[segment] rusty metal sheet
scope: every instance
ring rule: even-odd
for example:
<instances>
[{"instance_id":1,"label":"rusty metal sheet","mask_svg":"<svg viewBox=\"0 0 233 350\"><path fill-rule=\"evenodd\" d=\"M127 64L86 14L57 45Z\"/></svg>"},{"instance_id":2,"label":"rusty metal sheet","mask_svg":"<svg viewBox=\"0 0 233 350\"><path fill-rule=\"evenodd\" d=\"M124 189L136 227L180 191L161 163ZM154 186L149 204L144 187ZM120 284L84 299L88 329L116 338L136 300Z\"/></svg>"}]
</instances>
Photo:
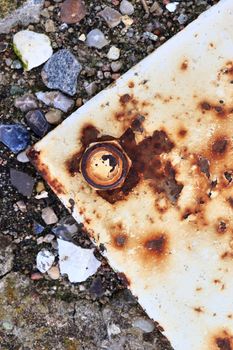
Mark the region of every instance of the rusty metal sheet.
<instances>
[{"instance_id":1,"label":"rusty metal sheet","mask_svg":"<svg viewBox=\"0 0 233 350\"><path fill-rule=\"evenodd\" d=\"M30 150L29 154L32 161L64 204L70 210L77 221L83 223L91 238L101 249L113 268L124 275L129 287L149 316L160 324L175 350L233 350L233 115L233 0L224 0L203 14L194 22L126 73L113 85L100 93L80 108ZM109 180L108 187L96 187L87 178L91 173L97 177L117 177L117 187ZM102 151L125 154L121 159L93 156L91 148L100 145ZM124 170L124 180L118 172ZM101 167L101 159L107 168Z\"/></svg>"}]
</instances>

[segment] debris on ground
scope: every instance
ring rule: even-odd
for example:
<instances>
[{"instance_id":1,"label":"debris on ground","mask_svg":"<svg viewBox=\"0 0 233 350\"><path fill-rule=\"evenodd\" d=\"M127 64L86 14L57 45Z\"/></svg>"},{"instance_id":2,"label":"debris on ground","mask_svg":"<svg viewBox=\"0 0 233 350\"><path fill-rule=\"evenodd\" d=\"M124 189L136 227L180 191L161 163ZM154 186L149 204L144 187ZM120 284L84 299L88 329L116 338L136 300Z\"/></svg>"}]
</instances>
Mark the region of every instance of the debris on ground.
<instances>
[{"instance_id":1,"label":"debris on ground","mask_svg":"<svg viewBox=\"0 0 233 350\"><path fill-rule=\"evenodd\" d=\"M38 252L36 259L36 265L38 270L42 273L46 273L52 266L55 260L55 256L48 250L46 249L42 249L42 250Z\"/></svg>"}]
</instances>

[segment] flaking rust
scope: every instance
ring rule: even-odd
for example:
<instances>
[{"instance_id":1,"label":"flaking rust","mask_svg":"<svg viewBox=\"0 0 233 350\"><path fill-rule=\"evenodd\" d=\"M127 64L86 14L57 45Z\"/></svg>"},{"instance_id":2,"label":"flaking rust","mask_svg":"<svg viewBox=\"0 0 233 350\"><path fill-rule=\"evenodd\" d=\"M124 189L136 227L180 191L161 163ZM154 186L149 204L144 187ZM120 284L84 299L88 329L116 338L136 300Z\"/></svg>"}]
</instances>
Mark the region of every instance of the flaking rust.
<instances>
[{"instance_id":1,"label":"flaking rust","mask_svg":"<svg viewBox=\"0 0 233 350\"><path fill-rule=\"evenodd\" d=\"M151 318L157 321L175 350L233 350L233 137L233 0L223 0L121 77L115 85L103 91L75 112L29 151L31 160L78 222L82 222L89 235L133 293Z\"/></svg>"}]
</instances>

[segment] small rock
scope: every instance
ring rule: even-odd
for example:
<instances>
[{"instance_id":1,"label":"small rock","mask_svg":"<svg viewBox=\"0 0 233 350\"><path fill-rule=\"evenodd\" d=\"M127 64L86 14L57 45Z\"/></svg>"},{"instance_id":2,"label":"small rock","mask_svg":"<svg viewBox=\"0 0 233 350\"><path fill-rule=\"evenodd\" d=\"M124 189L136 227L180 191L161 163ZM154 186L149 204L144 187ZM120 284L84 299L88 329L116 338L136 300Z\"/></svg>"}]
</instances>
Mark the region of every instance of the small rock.
<instances>
[{"instance_id":1,"label":"small rock","mask_svg":"<svg viewBox=\"0 0 233 350\"><path fill-rule=\"evenodd\" d=\"M20 61L18 60L14 60L11 65L12 70L13 69L18 69L16 70L21 69L23 68L23 67Z\"/></svg>"},{"instance_id":2,"label":"small rock","mask_svg":"<svg viewBox=\"0 0 233 350\"><path fill-rule=\"evenodd\" d=\"M10 171L10 178L12 186L14 186L18 191L18 192L27 197L30 197L32 193L35 182L35 178L34 180L32 177L25 173L11 168Z\"/></svg>"},{"instance_id":3,"label":"small rock","mask_svg":"<svg viewBox=\"0 0 233 350\"><path fill-rule=\"evenodd\" d=\"M91 83L86 85L85 88L86 91L89 96L91 96L95 94L97 90L97 86L96 82L91 82Z\"/></svg>"},{"instance_id":4,"label":"small rock","mask_svg":"<svg viewBox=\"0 0 233 350\"><path fill-rule=\"evenodd\" d=\"M21 87L17 85L11 85L10 89L10 93L12 96L17 95L22 95L24 93L24 89ZM1 84L1 80L0 82Z\"/></svg>"},{"instance_id":5,"label":"small rock","mask_svg":"<svg viewBox=\"0 0 233 350\"><path fill-rule=\"evenodd\" d=\"M132 15L134 12L134 6L127 0L122 0L120 6L120 12L124 15Z\"/></svg>"},{"instance_id":6,"label":"small rock","mask_svg":"<svg viewBox=\"0 0 233 350\"><path fill-rule=\"evenodd\" d=\"M65 23L62 23L59 27L60 32L61 31L65 31L68 27L69 26Z\"/></svg>"},{"instance_id":7,"label":"small rock","mask_svg":"<svg viewBox=\"0 0 233 350\"><path fill-rule=\"evenodd\" d=\"M101 279L99 276L93 280L91 285L89 291L94 297L96 297L100 298L104 294L105 290L102 283Z\"/></svg>"},{"instance_id":8,"label":"small rock","mask_svg":"<svg viewBox=\"0 0 233 350\"><path fill-rule=\"evenodd\" d=\"M76 93L77 89L77 80L78 76L81 71L82 67L74 55L68 50L63 49L56 52L49 60L45 65L41 73L43 82L48 88L52 89L56 89L60 90L65 93L72 96Z\"/></svg>"},{"instance_id":9,"label":"small rock","mask_svg":"<svg viewBox=\"0 0 233 350\"><path fill-rule=\"evenodd\" d=\"M172 2L167 4L165 5L167 6L165 6L168 11L171 12L175 12L179 3L177 2Z\"/></svg>"},{"instance_id":10,"label":"small rock","mask_svg":"<svg viewBox=\"0 0 233 350\"><path fill-rule=\"evenodd\" d=\"M39 280L44 278L42 274L38 272L34 272L36 273L32 273L31 276L31 280L36 280L34 281Z\"/></svg>"},{"instance_id":11,"label":"small rock","mask_svg":"<svg viewBox=\"0 0 233 350\"><path fill-rule=\"evenodd\" d=\"M49 20L46 20L45 25L45 31L49 33L49 32L53 32L53 34L56 30L56 28L54 23L51 19L47 19Z\"/></svg>"},{"instance_id":12,"label":"small rock","mask_svg":"<svg viewBox=\"0 0 233 350\"><path fill-rule=\"evenodd\" d=\"M41 225L35 221L33 223L33 230L35 234L41 234L44 230L44 226Z\"/></svg>"},{"instance_id":13,"label":"small rock","mask_svg":"<svg viewBox=\"0 0 233 350\"><path fill-rule=\"evenodd\" d=\"M121 330L119 326L113 323L109 323L111 324L108 324L107 328L107 332L110 339L113 336L111 335L116 335L121 333Z\"/></svg>"},{"instance_id":14,"label":"small rock","mask_svg":"<svg viewBox=\"0 0 233 350\"><path fill-rule=\"evenodd\" d=\"M46 191L42 191L41 193L36 195L35 198L35 199L39 199L37 200L41 199L48 198L48 192Z\"/></svg>"},{"instance_id":15,"label":"small rock","mask_svg":"<svg viewBox=\"0 0 233 350\"><path fill-rule=\"evenodd\" d=\"M30 128L37 136L42 137L47 133L49 129L49 125L42 111L38 109L35 110L31 111L30 111L26 114L25 118L27 123Z\"/></svg>"},{"instance_id":16,"label":"small rock","mask_svg":"<svg viewBox=\"0 0 233 350\"><path fill-rule=\"evenodd\" d=\"M27 112L32 110L38 108L38 105L37 100L34 95L30 94L26 94L22 96L17 98L14 102L14 106L18 109L19 109L23 112Z\"/></svg>"},{"instance_id":17,"label":"small rock","mask_svg":"<svg viewBox=\"0 0 233 350\"><path fill-rule=\"evenodd\" d=\"M132 325L134 328L138 328L142 330L143 332L148 333L152 332L153 331L155 327L154 322L148 319L140 318L138 318L133 321Z\"/></svg>"},{"instance_id":18,"label":"small rock","mask_svg":"<svg viewBox=\"0 0 233 350\"><path fill-rule=\"evenodd\" d=\"M185 14L180 14L177 19L179 23L179 24L183 25L184 24L188 21L188 16Z\"/></svg>"},{"instance_id":19,"label":"small rock","mask_svg":"<svg viewBox=\"0 0 233 350\"><path fill-rule=\"evenodd\" d=\"M159 3L157 2L159 1L155 1L150 8L150 12L158 16L162 15L163 11L163 10Z\"/></svg>"},{"instance_id":20,"label":"small rock","mask_svg":"<svg viewBox=\"0 0 233 350\"><path fill-rule=\"evenodd\" d=\"M54 224L58 222L58 218L54 211L51 207L47 207L43 209L42 210L42 218L47 225L49 225Z\"/></svg>"},{"instance_id":21,"label":"small rock","mask_svg":"<svg viewBox=\"0 0 233 350\"><path fill-rule=\"evenodd\" d=\"M17 156L17 160L22 163L26 163L29 162L29 157L28 159L26 152L28 151L26 150L22 152L20 152Z\"/></svg>"},{"instance_id":22,"label":"small rock","mask_svg":"<svg viewBox=\"0 0 233 350\"><path fill-rule=\"evenodd\" d=\"M56 280L60 278L60 273L59 268L56 264L56 266L52 266L47 272L49 276L52 280Z\"/></svg>"},{"instance_id":23,"label":"small rock","mask_svg":"<svg viewBox=\"0 0 233 350\"><path fill-rule=\"evenodd\" d=\"M58 91L54 91L50 92L37 92L36 95L38 99L48 106L49 106L60 109L61 111L66 112L73 108L74 104L74 101L70 98Z\"/></svg>"},{"instance_id":24,"label":"small rock","mask_svg":"<svg viewBox=\"0 0 233 350\"><path fill-rule=\"evenodd\" d=\"M55 258L55 257L51 252L46 249L42 249L37 255L36 260L37 269L42 273L44 273L48 271L52 266L54 262Z\"/></svg>"},{"instance_id":25,"label":"small rock","mask_svg":"<svg viewBox=\"0 0 233 350\"><path fill-rule=\"evenodd\" d=\"M109 50L107 54L108 59L113 60L118 60L120 56L120 49L115 46L112 46Z\"/></svg>"},{"instance_id":26,"label":"small rock","mask_svg":"<svg viewBox=\"0 0 233 350\"><path fill-rule=\"evenodd\" d=\"M86 35L85 34L81 34L78 38L80 41L85 42L86 38Z\"/></svg>"},{"instance_id":27,"label":"small rock","mask_svg":"<svg viewBox=\"0 0 233 350\"><path fill-rule=\"evenodd\" d=\"M121 61L115 61L117 62L112 62L111 64L111 68L113 72L117 72L122 68L123 62Z\"/></svg>"},{"instance_id":28,"label":"small rock","mask_svg":"<svg viewBox=\"0 0 233 350\"><path fill-rule=\"evenodd\" d=\"M103 9L105 10L103 10L98 13L106 22L110 28L113 28L120 24L121 20L121 14L116 10L108 6Z\"/></svg>"},{"instance_id":29,"label":"small rock","mask_svg":"<svg viewBox=\"0 0 233 350\"><path fill-rule=\"evenodd\" d=\"M97 270L101 264L95 257L93 253L95 249L85 249L77 246L70 242L65 241L58 238L59 265L60 267L61 274L67 274L69 279L72 283L80 282L84 281L89 277L96 273Z\"/></svg>"},{"instance_id":30,"label":"small rock","mask_svg":"<svg viewBox=\"0 0 233 350\"><path fill-rule=\"evenodd\" d=\"M86 8L84 3L80 0L65 0L61 6L61 21L70 24L78 23L85 17L86 13Z\"/></svg>"},{"instance_id":31,"label":"small rock","mask_svg":"<svg viewBox=\"0 0 233 350\"><path fill-rule=\"evenodd\" d=\"M25 202L21 200L19 201L17 201L16 204L20 211L25 213L26 211L27 213L27 208Z\"/></svg>"},{"instance_id":32,"label":"small rock","mask_svg":"<svg viewBox=\"0 0 233 350\"><path fill-rule=\"evenodd\" d=\"M5 59L5 64L9 67L10 67L13 61L12 59L8 58Z\"/></svg>"},{"instance_id":33,"label":"small rock","mask_svg":"<svg viewBox=\"0 0 233 350\"><path fill-rule=\"evenodd\" d=\"M145 39L149 39L153 41L157 41L158 40L158 36L150 32L144 32L143 35Z\"/></svg>"},{"instance_id":34,"label":"small rock","mask_svg":"<svg viewBox=\"0 0 233 350\"><path fill-rule=\"evenodd\" d=\"M14 35L13 40L13 47L16 54L22 61L25 69L29 71L33 68L39 66L48 60L51 56L53 52L50 42L50 40L46 35L34 32L27 30L22 30Z\"/></svg>"},{"instance_id":35,"label":"small rock","mask_svg":"<svg viewBox=\"0 0 233 350\"><path fill-rule=\"evenodd\" d=\"M73 236L77 233L78 229L77 225L73 218L71 217L67 217L69 218L61 219L59 222L59 223L52 228L52 231L57 237L58 238L68 241L72 241Z\"/></svg>"},{"instance_id":36,"label":"small rock","mask_svg":"<svg viewBox=\"0 0 233 350\"><path fill-rule=\"evenodd\" d=\"M38 245L44 243L51 243L53 241L54 237L54 235L50 234L46 234L48 235L40 237L37 239L37 243Z\"/></svg>"},{"instance_id":37,"label":"small rock","mask_svg":"<svg viewBox=\"0 0 233 350\"><path fill-rule=\"evenodd\" d=\"M8 43L6 42L0 42L0 53L2 53L6 51L8 47Z\"/></svg>"},{"instance_id":38,"label":"small rock","mask_svg":"<svg viewBox=\"0 0 233 350\"><path fill-rule=\"evenodd\" d=\"M45 114L45 117L48 122L49 123L53 125L56 125L60 123L62 119L62 112L60 110L56 109L51 109L50 111Z\"/></svg>"},{"instance_id":39,"label":"small rock","mask_svg":"<svg viewBox=\"0 0 233 350\"><path fill-rule=\"evenodd\" d=\"M14 255L13 250L13 246L11 240L7 237L1 234L0 235L0 243L1 241L0 248L0 277L5 275L6 274L12 269L13 265Z\"/></svg>"},{"instance_id":40,"label":"small rock","mask_svg":"<svg viewBox=\"0 0 233 350\"><path fill-rule=\"evenodd\" d=\"M7 331L12 331L14 327L12 323L5 321L3 322L2 323L2 327Z\"/></svg>"},{"instance_id":41,"label":"small rock","mask_svg":"<svg viewBox=\"0 0 233 350\"><path fill-rule=\"evenodd\" d=\"M108 45L108 42L105 37L103 33L98 29L94 29L90 31L87 36L86 43L89 47L94 47L98 49L102 49L104 46Z\"/></svg>"},{"instance_id":42,"label":"small rock","mask_svg":"<svg viewBox=\"0 0 233 350\"><path fill-rule=\"evenodd\" d=\"M134 20L130 17L128 15L124 15L123 17L122 15L122 21L126 28L127 29L133 24Z\"/></svg>"},{"instance_id":43,"label":"small rock","mask_svg":"<svg viewBox=\"0 0 233 350\"><path fill-rule=\"evenodd\" d=\"M45 191L45 187L43 182L41 181L39 181L36 185L36 192L39 193L41 193L44 189Z\"/></svg>"}]
</instances>

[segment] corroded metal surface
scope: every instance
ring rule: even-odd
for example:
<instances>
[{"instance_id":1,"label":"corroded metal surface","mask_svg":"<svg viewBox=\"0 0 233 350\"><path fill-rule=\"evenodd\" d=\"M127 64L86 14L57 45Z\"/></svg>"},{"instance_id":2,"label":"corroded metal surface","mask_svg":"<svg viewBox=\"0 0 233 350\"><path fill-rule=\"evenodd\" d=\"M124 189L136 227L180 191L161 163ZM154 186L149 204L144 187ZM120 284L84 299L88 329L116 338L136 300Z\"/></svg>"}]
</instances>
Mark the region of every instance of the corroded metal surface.
<instances>
[{"instance_id":1,"label":"corroded metal surface","mask_svg":"<svg viewBox=\"0 0 233 350\"><path fill-rule=\"evenodd\" d=\"M180 33L129 71L108 89L103 91L74 113L30 151L30 158L62 201L72 212L77 221L83 222L92 239L101 249L113 268L124 275L129 287L149 316L159 323L175 350L233 350L233 342L233 184L233 2L229 0L223 0ZM106 142L116 140L125 151L133 163L122 187L110 190L94 190L85 180L80 172L79 160L91 143Z\"/></svg>"}]
</instances>

